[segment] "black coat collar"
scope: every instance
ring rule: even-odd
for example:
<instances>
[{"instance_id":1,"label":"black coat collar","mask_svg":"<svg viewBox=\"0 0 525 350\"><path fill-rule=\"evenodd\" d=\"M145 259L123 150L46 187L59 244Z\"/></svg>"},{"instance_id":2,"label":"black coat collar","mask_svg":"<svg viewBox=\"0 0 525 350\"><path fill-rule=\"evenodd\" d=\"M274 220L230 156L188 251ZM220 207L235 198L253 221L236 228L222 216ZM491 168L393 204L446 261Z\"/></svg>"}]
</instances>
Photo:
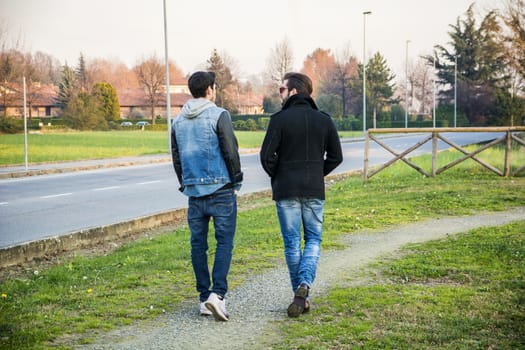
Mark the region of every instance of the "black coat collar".
<instances>
[{"instance_id":1,"label":"black coat collar","mask_svg":"<svg viewBox=\"0 0 525 350\"><path fill-rule=\"evenodd\" d=\"M313 99L309 96L302 94L295 94L287 99L285 103L282 108L282 110L284 110L292 106L296 106L305 105L310 107L316 110L318 110L318 108L315 103Z\"/></svg>"}]
</instances>

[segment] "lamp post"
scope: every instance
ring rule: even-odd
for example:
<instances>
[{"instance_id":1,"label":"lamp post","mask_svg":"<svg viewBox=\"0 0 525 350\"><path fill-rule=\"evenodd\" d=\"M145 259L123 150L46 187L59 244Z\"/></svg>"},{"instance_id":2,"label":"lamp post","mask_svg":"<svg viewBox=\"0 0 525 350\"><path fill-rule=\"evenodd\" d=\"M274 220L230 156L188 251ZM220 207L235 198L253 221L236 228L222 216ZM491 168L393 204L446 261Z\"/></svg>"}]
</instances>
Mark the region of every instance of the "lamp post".
<instances>
[{"instance_id":1,"label":"lamp post","mask_svg":"<svg viewBox=\"0 0 525 350\"><path fill-rule=\"evenodd\" d=\"M409 127L408 126L408 89L409 85L408 78L408 45L410 42L410 40L406 40L406 63L405 68L406 80L406 84L405 103L405 128Z\"/></svg>"},{"instance_id":2,"label":"lamp post","mask_svg":"<svg viewBox=\"0 0 525 350\"><path fill-rule=\"evenodd\" d=\"M435 70L436 66L435 57L433 59L433 118L432 116L433 124L433 128L437 127L436 126L436 83Z\"/></svg>"},{"instance_id":3,"label":"lamp post","mask_svg":"<svg viewBox=\"0 0 525 350\"><path fill-rule=\"evenodd\" d=\"M455 61L454 80L454 128L456 128L457 114L457 53L455 56Z\"/></svg>"},{"instance_id":4,"label":"lamp post","mask_svg":"<svg viewBox=\"0 0 525 350\"><path fill-rule=\"evenodd\" d=\"M167 26L166 0L163 0L164 27L165 54L165 62L166 96L166 117L168 136L167 134L168 142L168 153L172 152L171 151L171 121L170 114L171 110L170 87L169 63L168 54L168 49Z\"/></svg>"},{"instance_id":5,"label":"lamp post","mask_svg":"<svg viewBox=\"0 0 525 350\"><path fill-rule=\"evenodd\" d=\"M368 15L372 13L371 11L366 11L364 12L363 13L363 134L366 135L366 60L365 56L366 44L366 15Z\"/></svg>"}]
</instances>

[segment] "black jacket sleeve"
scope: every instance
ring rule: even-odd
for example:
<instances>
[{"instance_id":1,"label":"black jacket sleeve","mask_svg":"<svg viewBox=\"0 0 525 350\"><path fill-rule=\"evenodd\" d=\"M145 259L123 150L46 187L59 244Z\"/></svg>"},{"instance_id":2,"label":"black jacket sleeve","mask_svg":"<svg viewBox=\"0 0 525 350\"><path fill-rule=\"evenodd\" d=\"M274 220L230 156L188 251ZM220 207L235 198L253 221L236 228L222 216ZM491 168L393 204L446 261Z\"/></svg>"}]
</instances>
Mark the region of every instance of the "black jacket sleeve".
<instances>
[{"instance_id":1,"label":"black jacket sleeve","mask_svg":"<svg viewBox=\"0 0 525 350\"><path fill-rule=\"evenodd\" d=\"M179 152L178 147L176 140L176 136L175 131L172 127L171 134L171 146L172 160L174 168L175 171L179 182L181 186L180 185L179 191L183 191L184 188L182 180L182 169Z\"/></svg>"},{"instance_id":2,"label":"black jacket sleeve","mask_svg":"<svg viewBox=\"0 0 525 350\"><path fill-rule=\"evenodd\" d=\"M326 176L336 168L343 160L342 150L340 141L338 133L336 127L332 121L329 131L328 138L326 142L326 152L324 164L324 175Z\"/></svg>"},{"instance_id":3,"label":"black jacket sleeve","mask_svg":"<svg viewBox=\"0 0 525 350\"><path fill-rule=\"evenodd\" d=\"M230 116L228 112L224 111L220 116L217 125L217 132L219 140L219 145L225 161L230 177L232 183L234 184L241 183L243 179L243 174L241 170L240 157L238 151L238 143L234 133Z\"/></svg>"},{"instance_id":4,"label":"black jacket sleeve","mask_svg":"<svg viewBox=\"0 0 525 350\"><path fill-rule=\"evenodd\" d=\"M272 178L276 172L278 165L278 152L280 144L280 132L276 126L276 122L272 117L268 126L266 134L261 147L260 154L260 161L263 168L267 174Z\"/></svg>"}]
</instances>

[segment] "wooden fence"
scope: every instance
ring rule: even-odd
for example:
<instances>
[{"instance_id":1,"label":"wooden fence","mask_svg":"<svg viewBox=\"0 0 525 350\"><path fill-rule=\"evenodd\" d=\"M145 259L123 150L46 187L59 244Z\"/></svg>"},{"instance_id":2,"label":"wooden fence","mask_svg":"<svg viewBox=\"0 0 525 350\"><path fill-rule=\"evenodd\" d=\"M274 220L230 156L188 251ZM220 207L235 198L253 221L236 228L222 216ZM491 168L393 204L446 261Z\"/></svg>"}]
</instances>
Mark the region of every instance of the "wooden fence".
<instances>
[{"instance_id":1,"label":"wooden fence","mask_svg":"<svg viewBox=\"0 0 525 350\"><path fill-rule=\"evenodd\" d=\"M513 133L525 132L525 127L461 127L459 128L409 128L369 129L366 135L365 144L364 171L363 171L365 183L371 177L399 160L402 161L422 174L429 177L433 177L468 159L472 159L488 169L501 176L515 176L519 173L525 170L525 164L511 173L510 170L511 159L510 158L512 141L515 141L520 149L525 146L525 142ZM455 132L504 132L505 135L488 143L483 145L470 153L462 147L445 138L441 133L452 133ZM397 152L373 135L375 134L402 133L406 134L415 133L426 135L422 140L401 153ZM426 171L406 158L408 154L430 141L432 142L432 168L430 173ZM503 170L501 170L476 157L480 152L501 143L505 143L505 156ZM371 171L369 168L369 153L370 141L374 141L383 148L394 155L392 159ZM464 154L464 156L453 161L437 169L438 147L438 140L442 141Z\"/></svg>"}]
</instances>

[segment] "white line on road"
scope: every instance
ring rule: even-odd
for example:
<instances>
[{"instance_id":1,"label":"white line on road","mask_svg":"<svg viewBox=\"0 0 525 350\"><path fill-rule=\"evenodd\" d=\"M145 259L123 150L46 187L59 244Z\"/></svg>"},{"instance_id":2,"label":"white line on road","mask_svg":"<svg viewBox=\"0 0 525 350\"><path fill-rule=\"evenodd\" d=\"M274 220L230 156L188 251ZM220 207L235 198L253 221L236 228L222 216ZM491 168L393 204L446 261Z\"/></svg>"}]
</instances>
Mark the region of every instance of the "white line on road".
<instances>
[{"instance_id":1,"label":"white line on road","mask_svg":"<svg viewBox=\"0 0 525 350\"><path fill-rule=\"evenodd\" d=\"M46 199L58 197L67 196L72 195L72 193L62 193L60 194L59 194L44 196L39 197L42 199Z\"/></svg>"},{"instance_id":2,"label":"white line on road","mask_svg":"<svg viewBox=\"0 0 525 350\"><path fill-rule=\"evenodd\" d=\"M137 185L145 185L149 184L158 183L162 181L160 180L154 180L156 181L152 181L137 183Z\"/></svg>"},{"instance_id":3,"label":"white line on road","mask_svg":"<svg viewBox=\"0 0 525 350\"><path fill-rule=\"evenodd\" d=\"M8 205L8 202L0 202L0 205Z\"/></svg>"},{"instance_id":4,"label":"white line on road","mask_svg":"<svg viewBox=\"0 0 525 350\"><path fill-rule=\"evenodd\" d=\"M109 186L111 187L106 187L93 189L93 191L102 191L116 189L120 188L120 186Z\"/></svg>"}]
</instances>

